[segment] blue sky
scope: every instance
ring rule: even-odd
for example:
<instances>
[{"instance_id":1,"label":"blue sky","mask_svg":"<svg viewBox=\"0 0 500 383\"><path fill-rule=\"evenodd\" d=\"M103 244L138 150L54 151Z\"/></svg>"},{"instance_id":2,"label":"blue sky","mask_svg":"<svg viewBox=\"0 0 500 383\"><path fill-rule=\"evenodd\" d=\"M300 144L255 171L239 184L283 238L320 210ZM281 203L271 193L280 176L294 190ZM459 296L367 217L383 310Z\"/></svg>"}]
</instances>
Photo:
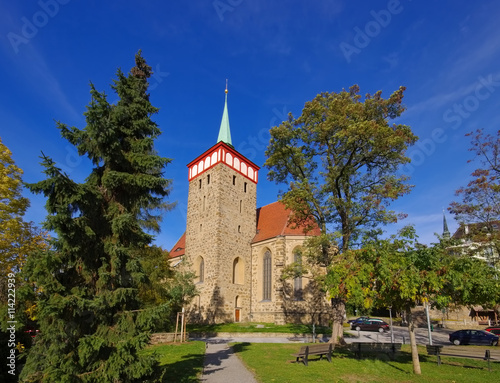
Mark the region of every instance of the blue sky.
<instances>
[{"instance_id":1,"label":"blue sky","mask_svg":"<svg viewBox=\"0 0 500 383\"><path fill-rule=\"evenodd\" d=\"M74 179L83 180L89 172L88 161L77 156L74 148L61 138L54 122L58 120L71 126L85 127L83 113L89 101L89 82L108 94L111 101L117 100L109 87L118 67L127 73L133 65L134 54L140 49L156 74L151 80L151 102L161 110L155 119L163 133L156 146L161 155L174 159L164 174L174 182L169 200L178 202L177 208L166 215L156 243L169 250L185 229L188 184L186 164L216 143L223 108L225 80L229 79L229 115L233 146L256 164L262 166L270 128L285 119L288 112L299 115L305 103L324 91L340 91L358 83L363 94L381 90L386 97L402 85L407 87L404 102L407 108L399 122L410 125L421 141L407 152L414 162L405 169L415 187L412 193L391 205L395 210L409 214L407 219L387 229L392 233L402 224L414 224L422 242L431 243L442 230L442 212L454 198L454 190L467 183L475 164L466 163L472 158L466 133L479 128L491 133L500 128L500 34L498 30L500 3L486 0L474 3L467 1L339 1L335 0L297 1L248 0L134 1L35 0L18 2L2 2L0 16L0 68L3 78L0 90L0 137L13 153L14 161L24 170L26 183L43 179L39 158L41 151L50 156ZM261 169L257 194L257 206L274 202L281 187L266 180L266 169ZM45 218L44 198L26 193L32 202L26 219L39 223ZM448 215L448 223L452 232L458 227L453 218Z\"/></svg>"}]
</instances>

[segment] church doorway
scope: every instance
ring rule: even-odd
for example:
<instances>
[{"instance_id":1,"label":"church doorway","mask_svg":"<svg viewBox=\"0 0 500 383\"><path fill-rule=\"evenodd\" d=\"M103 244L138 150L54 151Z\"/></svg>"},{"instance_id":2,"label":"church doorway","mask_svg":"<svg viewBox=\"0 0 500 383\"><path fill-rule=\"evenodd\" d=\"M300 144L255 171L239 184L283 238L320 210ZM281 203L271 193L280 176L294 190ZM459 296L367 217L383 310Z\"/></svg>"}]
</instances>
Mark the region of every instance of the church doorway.
<instances>
[{"instance_id":1,"label":"church doorway","mask_svg":"<svg viewBox=\"0 0 500 383\"><path fill-rule=\"evenodd\" d=\"M236 296L235 301L234 322L240 322L241 320L241 309L239 300L239 296Z\"/></svg>"}]
</instances>

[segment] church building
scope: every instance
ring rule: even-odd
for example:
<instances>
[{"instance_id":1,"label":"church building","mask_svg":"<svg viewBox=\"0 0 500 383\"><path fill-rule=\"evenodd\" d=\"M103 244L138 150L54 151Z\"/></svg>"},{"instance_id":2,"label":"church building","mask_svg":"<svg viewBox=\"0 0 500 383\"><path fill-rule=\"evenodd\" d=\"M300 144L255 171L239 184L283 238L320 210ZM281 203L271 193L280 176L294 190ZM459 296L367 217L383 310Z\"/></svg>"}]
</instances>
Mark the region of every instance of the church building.
<instances>
[{"instance_id":1,"label":"church building","mask_svg":"<svg viewBox=\"0 0 500 383\"><path fill-rule=\"evenodd\" d=\"M208 323L234 322L313 323L328 323L330 309L324 295L319 293L313 280L307 276L285 280L281 277L284 269L289 264L301 265L301 246L308 236L320 234L319 228L306 233L300 228L293 228L288 225L291 212L279 201L260 208L256 207L259 167L236 150L232 144L228 114L226 89L225 102L217 143L196 158L187 165L189 186L186 230L170 252L170 261L180 267L189 267L196 275L195 283L199 293L187 308L190 320Z\"/></svg>"}]
</instances>

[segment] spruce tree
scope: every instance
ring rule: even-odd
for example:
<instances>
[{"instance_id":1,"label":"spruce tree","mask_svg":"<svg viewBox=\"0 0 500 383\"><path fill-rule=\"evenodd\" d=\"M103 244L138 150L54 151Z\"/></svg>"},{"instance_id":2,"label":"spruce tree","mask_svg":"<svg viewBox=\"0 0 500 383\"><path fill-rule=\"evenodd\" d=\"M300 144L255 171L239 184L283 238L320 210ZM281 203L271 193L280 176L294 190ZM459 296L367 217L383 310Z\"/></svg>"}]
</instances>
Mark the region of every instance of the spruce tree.
<instances>
[{"instance_id":1,"label":"spruce tree","mask_svg":"<svg viewBox=\"0 0 500 383\"><path fill-rule=\"evenodd\" d=\"M85 113L86 127L82 130L57 123L63 137L76 147L80 155L88 157L92 164L92 170L84 182L78 183L62 172L48 156L42 156L46 179L28 186L32 192L44 194L47 199L46 208L48 213L44 226L56 234L50 250L36 253L30 256L23 272L37 286L40 333L28 355L21 377L22 381L51 382L141 382L154 380L156 361L154 357L140 352L149 342L151 324L162 311L161 306L153 310L141 310L137 287L147 279L141 265L141 252L153 241L152 231L158 230L161 213L170 206L163 200L169 193L170 181L163 177L164 169L170 160L159 156L154 148L154 141L161 133L152 116L159 111L149 102L148 79L153 72L139 52L135 58L135 66L127 76L119 69L112 88L120 99L114 104L108 103L106 93L98 92L91 83L91 101Z\"/></svg>"}]
</instances>

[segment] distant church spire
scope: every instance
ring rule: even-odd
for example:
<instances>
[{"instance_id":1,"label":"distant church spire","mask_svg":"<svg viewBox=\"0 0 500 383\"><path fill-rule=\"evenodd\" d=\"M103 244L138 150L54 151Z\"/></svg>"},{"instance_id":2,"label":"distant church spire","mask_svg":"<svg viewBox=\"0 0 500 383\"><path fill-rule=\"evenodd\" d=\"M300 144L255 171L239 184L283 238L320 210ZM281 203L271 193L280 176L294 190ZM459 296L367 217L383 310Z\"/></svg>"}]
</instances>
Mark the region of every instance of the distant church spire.
<instances>
[{"instance_id":1,"label":"distant church spire","mask_svg":"<svg viewBox=\"0 0 500 383\"><path fill-rule=\"evenodd\" d=\"M219 131L218 140L217 142L221 142L221 141L227 144L232 146L229 121L228 115L227 102L227 95L228 91L227 86L227 80L226 78L225 100L224 109Z\"/></svg>"},{"instance_id":2,"label":"distant church spire","mask_svg":"<svg viewBox=\"0 0 500 383\"><path fill-rule=\"evenodd\" d=\"M450 239L450 233L448 227L444 210L443 211L443 236L442 234L443 239Z\"/></svg>"}]
</instances>

